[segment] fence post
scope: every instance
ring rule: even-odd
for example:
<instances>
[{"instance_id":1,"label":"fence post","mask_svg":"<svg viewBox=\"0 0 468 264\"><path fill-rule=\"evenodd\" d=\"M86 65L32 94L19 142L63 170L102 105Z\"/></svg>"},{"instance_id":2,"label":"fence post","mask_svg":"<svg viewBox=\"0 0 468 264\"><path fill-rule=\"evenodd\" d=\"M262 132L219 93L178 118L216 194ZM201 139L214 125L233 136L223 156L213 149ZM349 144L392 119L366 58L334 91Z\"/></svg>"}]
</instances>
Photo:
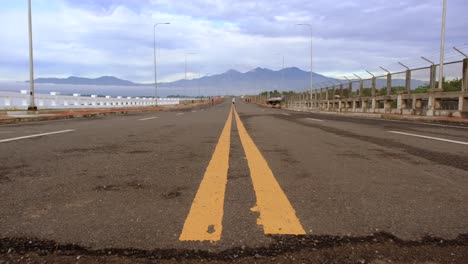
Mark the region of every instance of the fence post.
<instances>
[{"instance_id":1,"label":"fence post","mask_svg":"<svg viewBox=\"0 0 468 264\"><path fill-rule=\"evenodd\" d=\"M361 78L359 82L360 82L359 92L359 96L362 97L363 95L363 87L364 89L363 85L363 81Z\"/></svg>"},{"instance_id":2,"label":"fence post","mask_svg":"<svg viewBox=\"0 0 468 264\"><path fill-rule=\"evenodd\" d=\"M324 94L324 89L322 88L320 88L319 99L319 106L320 110L323 110L323 104L324 96L323 92Z\"/></svg>"},{"instance_id":3,"label":"fence post","mask_svg":"<svg viewBox=\"0 0 468 264\"><path fill-rule=\"evenodd\" d=\"M392 81L392 77L391 73L388 73L387 76L387 95L391 95Z\"/></svg>"},{"instance_id":4,"label":"fence post","mask_svg":"<svg viewBox=\"0 0 468 264\"><path fill-rule=\"evenodd\" d=\"M375 112L376 104L376 78L374 75L371 80L371 94L372 98L371 105L372 112Z\"/></svg>"},{"instance_id":5,"label":"fence post","mask_svg":"<svg viewBox=\"0 0 468 264\"><path fill-rule=\"evenodd\" d=\"M329 88L327 87L325 88L326 92L325 98L326 102L326 110L328 111L330 107L329 92Z\"/></svg>"},{"instance_id":6,"label":"fence post","mask_svg":"<svg viewBox=\"0 0 468 264\"><path fill-rule=\"evenodd\" d=\"M462 81L463 85L462 87L462 91L468 92L468 58L465 58L463 61L463 68Z\"/></svg>"},{"instance_id":7,"label":"fence post","mask_svg":"<svg viewBox=\"0 0 468 264\"><path fill-rule=\"evenodd\" d=\"M411 70L407 69L409 70L406 70L405 87L407 93L410 94L411 94Z\"/></svg>"},{"instance_id":8,"label":"fence post","mask_svg":"<svg viewBox=\"0 0 468 264\"><path fill-rule=\"evenodd\" d=\"M371 80L371 93L372 97L375 97L376 95L376 77L373 76Z\"/></svg>"},{"instance_id":9,"label":"fence post","mask_svg":"<svg viewBox=\"0 0 468 264\"><path fill-rule=\"evenodd\" d=\"M431 65L430 70L430 84L431 90L434 90L435 88L436 82L435 84L436 74L436 65Z\"/></svg>"}]
</instances>

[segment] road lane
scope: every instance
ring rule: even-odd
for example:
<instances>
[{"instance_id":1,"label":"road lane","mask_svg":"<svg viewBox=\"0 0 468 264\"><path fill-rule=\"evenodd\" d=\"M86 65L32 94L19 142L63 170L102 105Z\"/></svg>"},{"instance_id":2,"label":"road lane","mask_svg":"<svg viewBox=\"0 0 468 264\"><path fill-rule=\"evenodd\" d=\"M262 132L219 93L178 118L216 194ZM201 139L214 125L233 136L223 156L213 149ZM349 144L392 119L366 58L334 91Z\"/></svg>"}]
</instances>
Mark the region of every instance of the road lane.
<instances>
[{"instance_id":1,"label":"road lane","mask_svg":"<svg viewBox=\"0 0 468 264\"><path fill-rule=\"evenodd\" d=\"M36 138L31 142L21 141L11 142L0 147L0 190L2 214L0 218L0 233L2 237L32 237L55 240L61 243L77 243L98 248L106 247L171 248L176 243L194 196L224 123L227 112L215 112L216 108L228 109L226 105L206 108L202 115L195 114L175 119L175 112L160 112L158 122L142 122L134 117L152 114L134 115L92 119L79 119L63 122L48 122L8 127L16 132L35 127L52 130L73 124L77 132L54 138L50 137Z\"/></svg>"},{"instance_id":2,"label":"road lane","mask_svg":"<svg viewBox=\"0 0 468 264\"><path fill-rule=\"evenodd\" d=\"M250 104L238 104L238 111L249 132L277 176L278 181L295 207L298 216L308 233L314 234L351 235L366 235L376 232L385 231L404 239L417 239L429 233L452 238L464 233L468 228L463 219L468 217L463 201L468 199L468 181L466 163L468 156L466 147L445 142L421 143L413 139L395 139L388 135L387 128L397 129L399 124L358 119L351 121L323 115L304 113L293 113L289 116L282 115L283 109L272 113L261 112L262 107ZM404 128L429 129L441 133L448 133L455 137L464 136L460 129L427 127L416 124L407 125L403 124ZM318 124L306 120L307 117L325 119Z\"/></svg>"},{"instance_id":3,"label":"road lane","mask_svg":"<svg viewBox=\"0 0 468 264\"><path fill-rule=\"evenodd\" d=\"M427 126L426 124L402 122L390 122L371 120L363 118L350 118L331 116L329 114L303 113L296 113L288 117L280 114L281 110L275 114L271 114L270 116L281 119L299 123L331 133L353 137L358 140L362 140L383 146L397 147L411 153L424 152L426 157L432 161L448 165L458 163L460 168L467 168L468 165L464 165L462 161L464 156L468 155L468 149L462 145L454 145L443 142L432 141L430 146L427 146L427 139L407 137L400 135L393 135L387 131L399 131L407 133L418 134L458 141L468 142L468 135L463 127L459 128ZM322 122L312 122L306 118L321 118Z\"/></svg>"}]
</instances>

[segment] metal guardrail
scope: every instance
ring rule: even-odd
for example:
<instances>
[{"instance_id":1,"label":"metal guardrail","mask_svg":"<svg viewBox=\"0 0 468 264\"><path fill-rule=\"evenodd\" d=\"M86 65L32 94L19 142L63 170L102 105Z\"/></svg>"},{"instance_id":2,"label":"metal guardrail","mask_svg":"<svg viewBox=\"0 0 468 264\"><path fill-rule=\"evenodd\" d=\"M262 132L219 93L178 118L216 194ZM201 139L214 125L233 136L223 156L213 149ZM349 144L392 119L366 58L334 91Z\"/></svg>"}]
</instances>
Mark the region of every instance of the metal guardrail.
<instances>
[{"instance_id":1,"label":"metal guardrail","mask_svg":"<svg viewBox=\"0 0 468 264\"><path fill-rule=\"evenodd\" d=\"M177 105L184 101L194 101L201 100L198 98L158 98L157 101L153 98L131 97L125 97L119 96L115 97L107 96L104 97L95 95L87 96L83 96L79 94L67 95L61 95L56 92L52 92L49 94L35 94L36 100L36 104L39 109L58 109L93 108L114 108L137 107L151 106L158 105L162 106L166 105ZM0 109L5 110L24 110L28 108L30 98L28 92L22 89L20 93L8 92L0 92Z\"/></svg>"}]
</instances>

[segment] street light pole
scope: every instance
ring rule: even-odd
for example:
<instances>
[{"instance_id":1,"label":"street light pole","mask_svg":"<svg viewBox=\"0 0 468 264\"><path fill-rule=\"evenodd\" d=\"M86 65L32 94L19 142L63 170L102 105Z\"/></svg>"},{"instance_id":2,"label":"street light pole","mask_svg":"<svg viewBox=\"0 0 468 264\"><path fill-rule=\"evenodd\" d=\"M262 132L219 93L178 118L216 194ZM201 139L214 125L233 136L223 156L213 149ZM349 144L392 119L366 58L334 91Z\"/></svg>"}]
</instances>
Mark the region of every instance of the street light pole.
<instances>
[{"instance_id":1,"label":"street light pole","mask_svg":"<svg viewBox=\"0 0 468 264\"><path fill-rule=\"evenodd\" d=\"M157 106L157 68L157 60L156 43L156 27L159 25L167 25L171 23L167 22L165 23L158 23L154 24L153 30L154 42L154 72L155 90L155 106Z\"/></svg>"},{"instance_id":2,"label":"street light pole","mask_svg":"<svg viewBox=\"0 0 468 264\"><path fill-rule=\"evenodd\" d=\"M284 54L279 53L275 53L275 55L280 55L282 56L282 60L281 77L281 85L279 89L280 89L280 90L285 88L284 77L285 61L285 59Z\"/></svg>"},{"instance_id":3,"label":"street light pole","mask_svg":"<svg viewBox=\"0 0 468 264\"><path fill-rule=\"evenodd\" d=\"M186 52L185 55L185 81L187 84L187 56L192 54L196 54L196 52Z\"/></svg>"},{"instance_id":4,"label":"street light pole","mask_svg":"<svg viewBox=\"0 0 468 264\"><path fill-rule=\"evenodd\" d=\"M313 74L312 70L313 66L313 28L311 24L308 24L302 23L300 24L296 24L299 26L305 26L309 28L310 32L310 96L312 99L313 87Z\"/></svg>"},{"instance_id":5,"label":"street light pole","mask_svg":"<svg viewBox=\"0 0 468 264\"><path fill-rule=\"evenodd\" d=\"M28 108L28 111L35 111L37 110L37 106L35 105L34 84L34 69L33 58L33 54L32 23L32 15L31 4L31 0L28 0L28 11L29 31L29 58L30 78L30 100Z\"/></svg>"},{"instance_id":6,"label":"street light pole","mask_svg":"<svg viewBox=\"0 0 468 264\"><path fill-rule=\"evenodd\" d=\"M285 65L283 64L285 64L284 55L282 55L282 80L281 85L282 83L282 89L285 89L284 74Z\"/></svg>"},{"instance_id":7,"label":"street light pole","mask_svg":"<svg viewBox=\"0 0 468 264\"><path fill-rule=\"evenodd\" d=\"M196 52L186 52L185 55L185 79L187 82L187 56L192 54L196 54Z\"/></svg>"},{"instance_id":8,"label":"street light pole","mask_svg":"<svg viewBox=\"0 0 468 264\"><path fill-rule=\"evenodd\" d=\"M438 89L441 90L443 89L443 77L444 59L445 39L446 18L446 8L447 0L443 0L442 22L441 39L440 57L439 80Z\"/></svg>"}]
</instances>

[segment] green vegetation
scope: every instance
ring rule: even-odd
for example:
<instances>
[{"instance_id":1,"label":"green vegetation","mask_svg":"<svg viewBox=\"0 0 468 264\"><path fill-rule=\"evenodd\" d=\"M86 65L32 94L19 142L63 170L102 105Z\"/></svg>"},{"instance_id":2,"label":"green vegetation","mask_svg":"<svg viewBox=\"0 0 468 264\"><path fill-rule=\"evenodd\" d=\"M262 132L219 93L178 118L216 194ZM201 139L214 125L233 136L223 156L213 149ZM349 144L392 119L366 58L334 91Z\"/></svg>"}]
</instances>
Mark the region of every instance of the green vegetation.
<instances>
[{"instance_id":1,"label":"green vegetation","mask_svg":"<svg viewBox=\"0 0 468 264\"><path fill-rule=\"evenodd\" d=\"M462 86L462 79L457 78L457 79L446 81L444 77L443 81L443 85L444 91L460 91ZM427 93L430 88L430 85L426 85L424 86L420 86L411 92L414 93ZM437 81L435 86L436 88L438 87L438 83Z\"/></svg>"},{"instance_id":2,"label":"green vegetation","mask_svg":"<svg viewBox=\"0 0 468 264\"><path fill-rule=\"evenodd\" d=\"M277 90L272 90L274 91L265 91L260 93L259 95L262 96L268 96L268 92L270 97L281 97L281 92ZM297 92L291 91L283 91L282 94L284 96L288 96L296 94L298 94Z\"/></svg>"}]
</instances>

